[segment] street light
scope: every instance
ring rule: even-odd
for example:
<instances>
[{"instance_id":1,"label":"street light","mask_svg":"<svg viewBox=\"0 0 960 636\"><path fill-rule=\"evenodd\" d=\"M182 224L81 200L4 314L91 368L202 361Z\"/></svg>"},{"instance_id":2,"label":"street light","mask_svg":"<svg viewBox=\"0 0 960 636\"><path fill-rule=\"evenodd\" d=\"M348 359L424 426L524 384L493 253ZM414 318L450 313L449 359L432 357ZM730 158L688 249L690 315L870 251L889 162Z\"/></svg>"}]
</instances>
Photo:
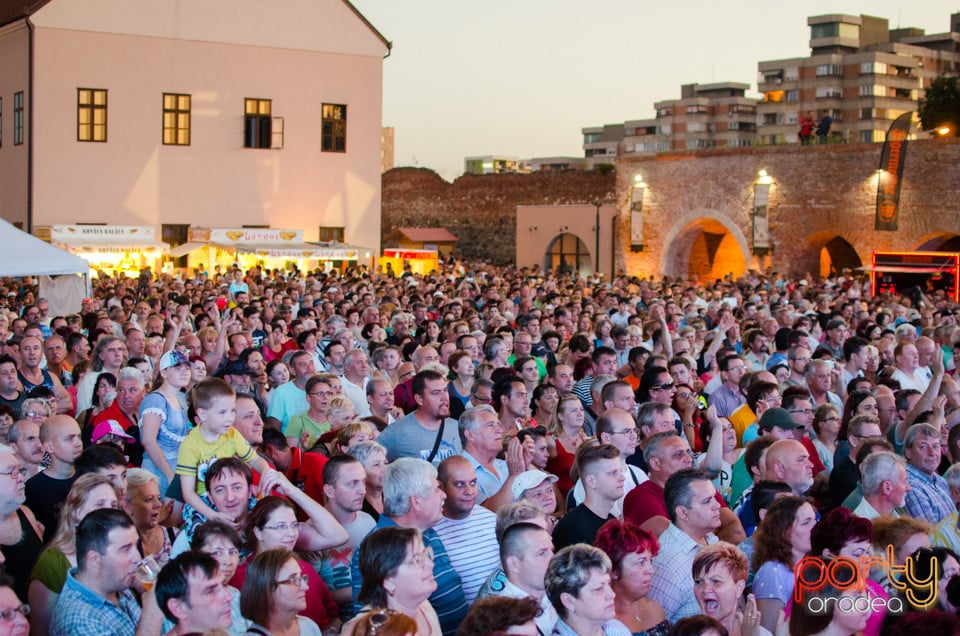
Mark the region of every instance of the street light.
<instances>
[{"instance_id":1,"label":"street light","mask_svg":"<svg viewBox=\"0 0 960 636\"><path fill-rule=\"evenodd\" d=\"M631 192L630 219L631 252L637 252L643 251L643 203L645 192L647 185L644 181L641 173L634 176L634 181Z\"/></svg>"}]
</instances>

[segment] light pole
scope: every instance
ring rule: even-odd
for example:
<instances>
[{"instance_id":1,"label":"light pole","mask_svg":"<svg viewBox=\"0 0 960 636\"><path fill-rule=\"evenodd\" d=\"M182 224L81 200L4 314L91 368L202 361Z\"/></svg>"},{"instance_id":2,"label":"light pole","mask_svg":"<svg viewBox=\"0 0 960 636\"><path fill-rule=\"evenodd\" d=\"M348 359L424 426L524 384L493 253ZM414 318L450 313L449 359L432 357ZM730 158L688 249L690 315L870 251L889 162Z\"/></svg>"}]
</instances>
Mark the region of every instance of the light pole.
<instances>
[{"instance_id":1,"label":"light pole","mask_svg":"<svg viewBox=\"0 0 960 636\"><path fill-rule=\"evenodd\" d=\"M595 263L594 276L596 277L599 272L599 253L600 239L599 235L600 229L600 209L603 202L595 201L594 204L596 209L595 220Z\"/></svg>"}]
</instances>

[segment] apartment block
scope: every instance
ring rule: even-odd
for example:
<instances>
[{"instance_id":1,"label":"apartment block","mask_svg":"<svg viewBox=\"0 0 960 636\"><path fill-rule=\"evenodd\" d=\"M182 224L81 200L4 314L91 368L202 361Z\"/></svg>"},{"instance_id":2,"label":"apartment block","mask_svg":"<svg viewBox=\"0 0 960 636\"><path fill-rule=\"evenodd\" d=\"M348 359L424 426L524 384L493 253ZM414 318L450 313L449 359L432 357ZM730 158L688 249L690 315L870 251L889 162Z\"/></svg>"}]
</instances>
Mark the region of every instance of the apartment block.
<instances>
[{"instance_id":1,"label":"apartment block","mask_svg":"<svg viewBox=\"0 0 960 636\"><path fill-rule=\"evenodd\" d=\"M797 143L800 122L804 115L812 112L818 120L828 112L834 122L831 132L834 140L858 143L881 142L891 122L905 112L916 110L925 90L937 75L956 73L960 67L960 13L951 16L951 32L927 36L922 29L910 28L890 30L887 18L831 14L809 17L811 55L807 57L758 62L758 91L764 96L758 107L758 132L761 144Z\"/></svg>"},{"instance_id":2,"label":"apartment block","mask_svg":"<svg viewBox=\"0 0 960 636\"><path fill-rule=\"evenodd\" d=\"M749 88L748 84L732 82L682 85L680 99L662 100L654 104L655 117L628 121L618 124L582 129L585 155L588 166L592 168L601 163L610 163L618 156L632 156L668 151L748 146L757 141L757 99L746 97L745 93Z\"/></svg>"}]
</instances>

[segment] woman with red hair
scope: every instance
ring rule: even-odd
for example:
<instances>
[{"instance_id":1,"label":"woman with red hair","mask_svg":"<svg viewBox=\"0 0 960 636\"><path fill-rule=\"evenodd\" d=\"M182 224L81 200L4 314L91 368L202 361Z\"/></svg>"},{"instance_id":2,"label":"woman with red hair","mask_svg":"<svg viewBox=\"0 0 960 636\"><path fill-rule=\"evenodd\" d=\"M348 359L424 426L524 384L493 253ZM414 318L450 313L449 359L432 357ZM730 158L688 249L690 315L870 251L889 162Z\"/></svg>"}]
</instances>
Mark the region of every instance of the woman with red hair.
<instances>
[{"instance_id":1,"label":"woman with red hair","mask_svg":"<svg viewBox=\"0 0 960 636\"><path fill-rule=\"evenodd\" d=\"M820 558L839 557L846 557L859 564L862 557L870 557L872 553L873 524L869 519L857 516L845 508L836 508L823 516L811 533L811 554ZM886 613L886 603L871 603L872 612L863 631L863 636L875 636L879 635ZM866 593L870 599L877 598L887 599L888 595L881 585L868 578L866 582ZM802 607L795 607L793 611L804 611Z\"/></svg>"},{"instance_id":2,"label":"woman with red hair","mask_svg":"<svg viewBox=\"0 0 960 636\"><path fill-rule=\"evenodd\" d=\"M670 630L663 607L656 601L647 597L651 588L654 570L653 561L659 550L659 544L654 535L629 521L610 520L601 527L594 542L596 547L605 552L612 562L611 585L615 594L615 617L627 626L635 636L663 636Z\"/></svg>"}]
</instances>

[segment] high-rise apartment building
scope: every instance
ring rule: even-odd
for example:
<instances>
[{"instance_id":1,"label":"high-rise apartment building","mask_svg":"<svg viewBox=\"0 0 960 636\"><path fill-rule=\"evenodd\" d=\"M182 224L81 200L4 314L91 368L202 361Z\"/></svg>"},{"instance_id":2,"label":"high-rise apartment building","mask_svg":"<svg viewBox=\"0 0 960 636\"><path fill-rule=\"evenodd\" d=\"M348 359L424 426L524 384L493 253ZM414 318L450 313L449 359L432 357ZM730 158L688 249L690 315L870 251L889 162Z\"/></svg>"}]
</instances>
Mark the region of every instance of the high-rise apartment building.
<instances>
[{"instance_id":1,"label":"high-rise apartment building","mask_svg":"<svg viewBox=\"0 0 960 636\"><path fill-rule=\"evenodd\" d=\"M834 14L809 17L811 55L808 57L758 62L758 91L764 95L758 107L759 142L769 144L797 142L802 117L811 111L818 120L828 112L833 121L832 134L835 139L856 143L882 142L891 122L905 112L916 110L925 90L937 75L956 73L960 67L960 13L951 16L951 32L927 36L922 29L909 28L890 30L886 18Z\"/></svg>"},{"instance_id":2,"label":"high-rise apartment building","mask_svg":"<svg viewBox=\"0 0 960 636\"><path fill-rule=\"evenodd\" d=\"M591 168L600 163L612 163L616 156L654 153L663 151L748 146L756 141L757 99L745 97L749 84L731 82L708 84L690 84L681 86L681 99L664 100L654 103L655 117L599 127L582 128L586 160Z\"/></svg>"}]
</instances>

